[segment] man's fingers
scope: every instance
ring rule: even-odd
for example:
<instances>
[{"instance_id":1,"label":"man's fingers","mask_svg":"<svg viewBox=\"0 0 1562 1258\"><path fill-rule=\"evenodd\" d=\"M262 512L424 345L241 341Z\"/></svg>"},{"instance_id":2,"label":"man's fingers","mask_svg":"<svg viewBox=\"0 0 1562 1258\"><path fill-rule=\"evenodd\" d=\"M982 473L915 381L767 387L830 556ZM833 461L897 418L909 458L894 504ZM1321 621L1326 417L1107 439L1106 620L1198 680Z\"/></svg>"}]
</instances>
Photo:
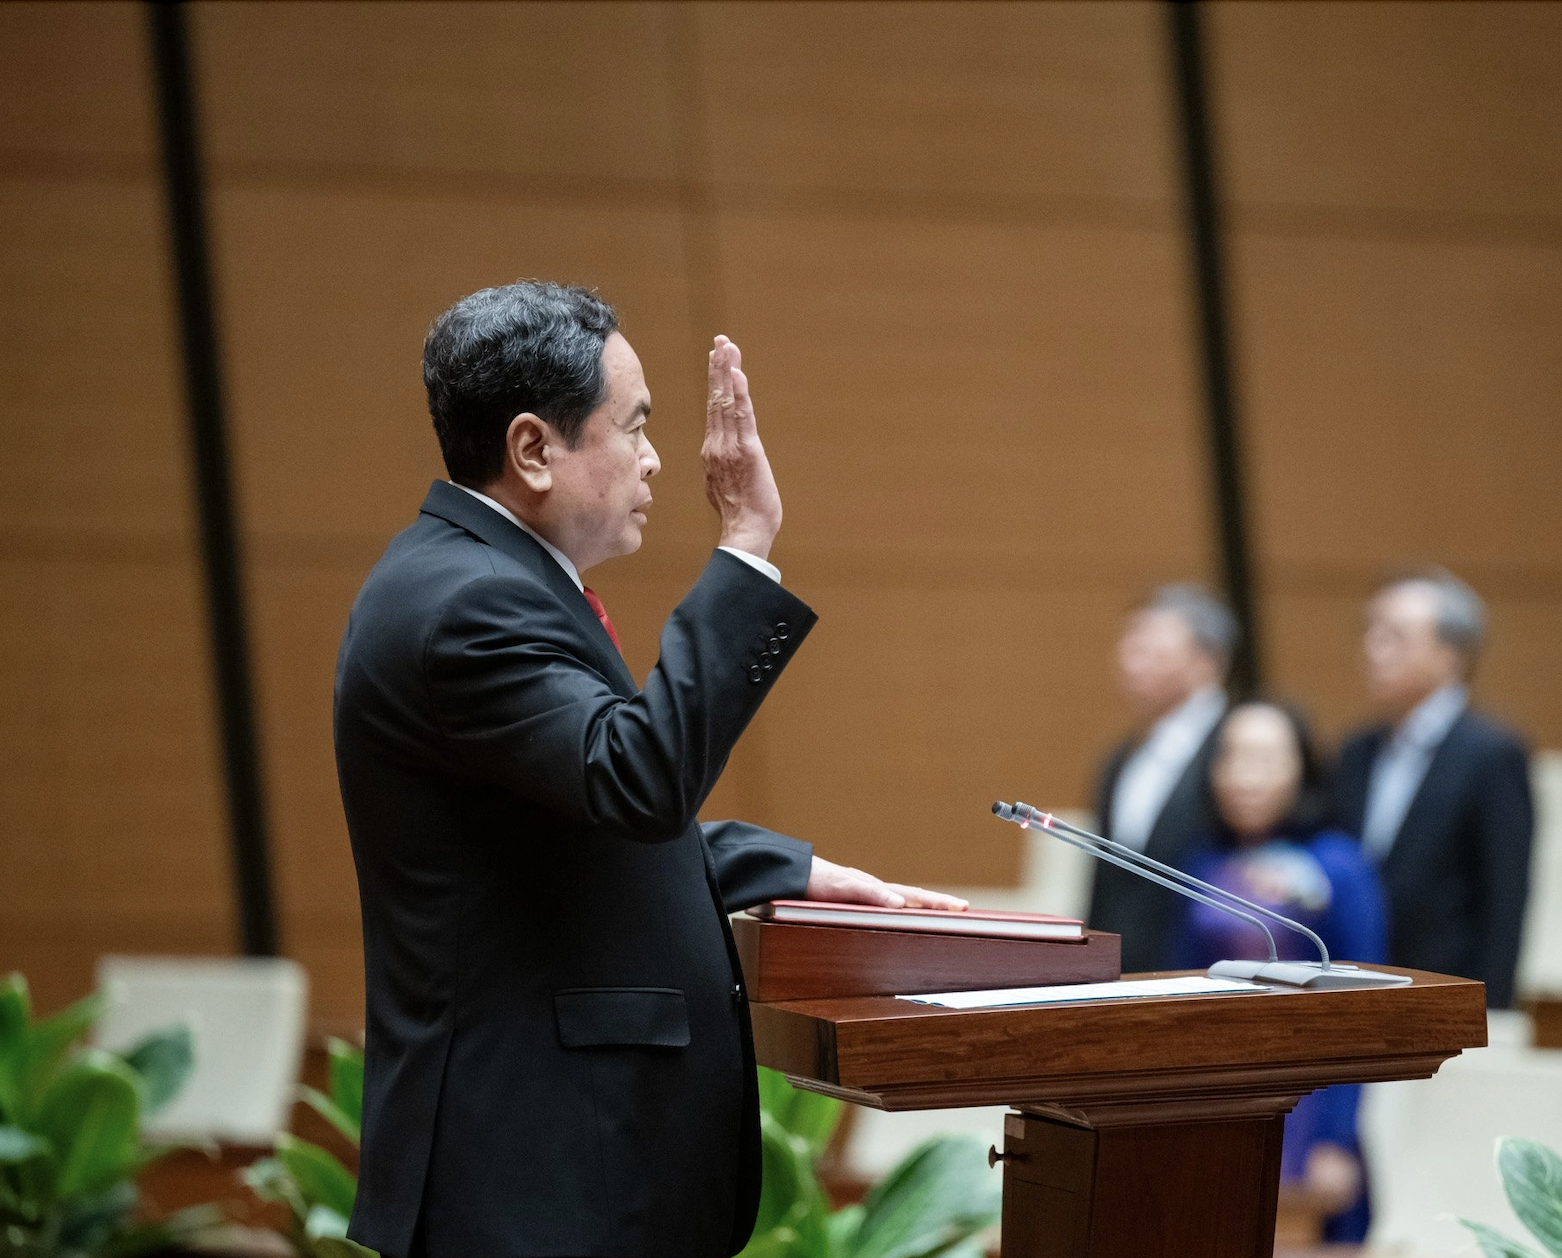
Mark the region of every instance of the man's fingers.
<instances>
[{"instance_id":1,"label":"man's fingers","mask_svg":"<svg viewBox=\"0 0 1562 1258\"><path fill-rule=\"evenodd\" d=\"M707 435L726 434L735 429L737 424L734 367L739 358L737 348L724 336L717 336L710 358L707 415ZM746 397L746 381L743 390Z\"/></svg>"},{"instance_id":2,"label":"man's fingers","mask_svg":"<svg viewBox=\"0 0 1562 1258\"><path fill-rule=\"evenodd\" d=\"M961 898L916 887L897 884L888 884L896 891L902 895L907 907L936 909L954 911L963 911L969 908L969 902Z\"/></svg>"},{"instance_id":3,"label":"man's fingers","mask_svg":"<svg viewBox=\"0 0 1562 1258\"><path fill-rule=\"evenodd\" d=\"M875 878L868 877L863 879L852 888L852 902L882 907L897 908L907 907L906 898L889 886Z\"/></svg>"}]
</instances>

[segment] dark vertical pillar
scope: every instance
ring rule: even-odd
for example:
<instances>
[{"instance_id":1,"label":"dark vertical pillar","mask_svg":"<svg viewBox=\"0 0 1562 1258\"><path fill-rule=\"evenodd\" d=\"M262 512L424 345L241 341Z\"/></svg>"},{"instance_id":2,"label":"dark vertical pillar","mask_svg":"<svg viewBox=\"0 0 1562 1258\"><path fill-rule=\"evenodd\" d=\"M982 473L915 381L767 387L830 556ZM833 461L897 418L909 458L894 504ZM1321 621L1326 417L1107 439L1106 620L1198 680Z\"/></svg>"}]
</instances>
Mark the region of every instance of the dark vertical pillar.
<instances>
[{"instance_id":1,"label":"dark vertical pillar","mask_svg":"<svg viewBox=\"0 0 1562 1258\"><path fill-rule=\"evenodd\" d=\"M1233 662L1231 684L1237 694L1251 693L1262 684L1262 653L1243 474L1240 425L1235 394L1223 262L1221 224L1203 64L1201 11L1197 0L1170 0L1167 7L1172 64L1178 103L1190 248L1203 383L1206 403L1210 475L1223 585L1244 630L1244 641Z\"/></svg>"},{"instance_id":2,"label":"dark vertical pillar","mask_svg":"<svg viewBox=\"0 0 1562 1258\"><path fill-rule=\"evenodd\" d=\"M228 812L243 951L250 955L275 955L277 946L238 540L235 524L203 196L204 186L197 140L185 9L182 3L151 0L147 6L153 55L191 445L227 793Z\"/></svg>"}]
</instances>

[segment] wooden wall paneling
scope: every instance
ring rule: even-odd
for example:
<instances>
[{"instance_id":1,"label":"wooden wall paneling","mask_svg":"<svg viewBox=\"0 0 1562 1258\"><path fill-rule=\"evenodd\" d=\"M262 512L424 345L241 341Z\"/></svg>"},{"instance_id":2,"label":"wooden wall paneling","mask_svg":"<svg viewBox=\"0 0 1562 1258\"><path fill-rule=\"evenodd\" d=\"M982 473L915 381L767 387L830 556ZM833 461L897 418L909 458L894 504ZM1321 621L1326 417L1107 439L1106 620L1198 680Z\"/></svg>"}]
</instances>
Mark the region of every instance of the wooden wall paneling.
<instances>
[{"instance_id":1,"label":"wooden wall paneling","mask_svg":"<svg viewBox=\"0 0 1562 1258\"><path fill-rule=\"evenodd\" d=\"M1357 660L1361 598L1382 571L1406 562L1443 561L1471 581L1492 604L1493 642L1476 681L1477 698L1545 745L1562 741L1562 689L1550 683L1545 631L1562 613L1562 533L1556 526L1555 485L1562 472L1562 350L1562 161L1547 138L1562 120L1562 16L1546 5L1237 6L1215 5L1213 62L1233 208L1236 305L1259 541L1275 626L1278 685L1315 705L1331 732L1363 719Z\"/></svg>"},{"instance_id":2,"label":"wooden wall paneling","mask_svg":"<svg viewBox=\"0 0 1562 1258\"><path fill-rule=\"evenodd\" d=\"M1436 554L1454 567L1562 570L1562 529L1556 528L1555 486L1562 475L1562 429L1555 412L1562 395L1562 249L1501 242L1275 236L1248 228L1239 235L1237 282L1247 296L1244 341L1255 417L1252 468L1260 488L1260 530L1275 562L1339 561L1382 566L1415 554Z\"/></svg>"},{"instance_id":3,"label":"wooden wall paneling","mask_svg":"<svg viewBox=\"0 0 1562 1258\"><path fill-rule=\"evenodd\" d=\"M1277 214L1326 209L1352 214L1357 222L1444 224L1456 219L1501 232L1532 220L1557 226L1562 178L1562 149L1548 140L1562 131L1562 83L1557 68L1562 39L1562 11L1552 4L1470 0L1382 5L1347 2L1251 5L1219 0L1211 6L1211 58L1229 194L1247 213L1261 206Z\"/></svg>"},{"instance_id":4,"label":"wooden wall paneling","mask_svg":"<svg viewBox=\"0 0 1562 1258\"><path fill-rule=\"evenodd\" d=\"M1037 205L1069 206L1091 217L1165 215L1171 192L1159 17L1153 4L918 4L870 5L727 3L690 6L697 21L710 129L709 171L723 202L752 205L814 201L880 203L885 194L914 194L959 215L1034 211Z\"/></svg>"},{"instance_id":5,"label":"wooden wall paneling","mask_svg":"<svg viewBox=\"0 0 1562 1258\"><path fill-rule=\"evenodd\" d=\"M664 76L660 15L653 4L530 3L328 3L282 6L260 1L198 5L197 28L204 62L203 93L216 169L296 182L307 175L328 185L367 179L386 192L406 185L519 184L550 198L593 191L621 198L636 185L669 183L673 177L672 107Z\"/></svg>"},{"instance_id":6,"label":"wooden wall paneling","mask_svg":"<svg viewBox=\"0 0 1562 1258\"><path fill-rule=\"evenodd\" d=\"M702 44L724 50L706 63L719 229L731 324L756 347L750 362L769 417L766 441L788 502L777 558L825 620L757 723L766 746L768 818L844 859L913 879L1002 883L1016 876L1018 851L976 828L996 792L1020 789L1063 806L1088 799L1096 759L1120 725L1109 657L1123 608L1150 581L1202 572L1207 552L1198 441L1186 364L1180 247L1170 195L1165 129L1141 74L1159 31L1152 9L862 7L700 7ZM996 128L975 50L984 48L1007 130Z\"/></svg>"},{"instance_id":7,"label":"wooden wall paneling","mask_svg":"<svg viewBox=\"0 0 1562 1258\"><path fill-rule=\"evenodd\" d=\"M155 174L142 14L138 6L15 4L0 12L0 258L0 403L7 446L0 467L0 729L0 967L28 973L40 1008L58 1007L90 987L95 958L104 951L221 952L233 947L233 924L207 665L204 608L194 559L182 415L164 257L161 195Z\"/></svg>"},{"instance_id":8,"label":"wooden wall paneling","mask_svg":"<svg viewBox=\"0 0 1562 1258\"><path fill-rule=\"evenodd\" d=\"M6 558L0 562L0 586L11 592L0 603L0 690L5 696L0 755L6 787L0 794L0 971L23 970L41 1008L55 1008L91 988L95 958L106 951L223 953L233 948L233 918L204 664L205 644L197 577L187 559L96 557L87 551L78 557Z\"/></svg>"},{"instance_id":9,"label":"wooden wall paneling","mask_svg":"<svg viewBox=\"0 0 1562 1258\"><path fill-rule=\"evenodd\" d=\"M144 15L139 5L99 0L62 4L44 0L18 0L0 7L0 81L7 85L0 97L0 167L13 168L17 165L90 175L98 180L126 175L149 176L156 156L156 139L150 125L152 113L151 85L148 79Z\"/></svg>"}]
</instances>

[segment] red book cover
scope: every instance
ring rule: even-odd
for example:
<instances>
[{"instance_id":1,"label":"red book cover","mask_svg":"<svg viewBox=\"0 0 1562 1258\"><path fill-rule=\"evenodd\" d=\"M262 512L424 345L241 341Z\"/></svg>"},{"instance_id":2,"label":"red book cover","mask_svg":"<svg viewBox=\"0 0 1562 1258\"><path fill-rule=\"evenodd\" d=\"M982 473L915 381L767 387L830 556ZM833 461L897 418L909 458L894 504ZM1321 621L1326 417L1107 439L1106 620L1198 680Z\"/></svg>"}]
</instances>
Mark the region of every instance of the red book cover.
<instances>
[{"instance_id":1,"label":"red book cover","mask_svg":"<svg viewBox=\"0 0 1562 1258\"><path fill-rule=\"evenodd\" d=\"M974 909L960 911L913 908L896 908L828 902L785 900L764 904L748 910L749 914L766 921L803 925L850 927L920 933L983 936L996 938L1069 940L1084 938L1083 921L1051 915Z\"/></svg>"}]
</instances>

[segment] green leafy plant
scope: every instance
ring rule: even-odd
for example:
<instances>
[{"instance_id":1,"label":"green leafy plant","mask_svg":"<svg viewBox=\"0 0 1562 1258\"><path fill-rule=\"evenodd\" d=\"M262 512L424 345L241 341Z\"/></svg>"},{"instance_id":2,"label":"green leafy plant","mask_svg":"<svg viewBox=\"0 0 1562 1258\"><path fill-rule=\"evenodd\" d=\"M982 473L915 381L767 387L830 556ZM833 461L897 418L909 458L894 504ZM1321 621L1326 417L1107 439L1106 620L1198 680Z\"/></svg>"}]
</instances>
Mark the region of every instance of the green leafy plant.
<instances>
[{"instance_id":1,"label":"green leafy plant","mask_svg":"<svg viewBox=\"0 0 1562 1258\"><path fill-rule=\"evenodd\" d=\"M915 1149L859 1204L832 1211L817 1178L816 1165L841 1118L842 1102L792 1087L781 1074L760 1069L761 1127L764 1179L755 1233L739 1258L980 1258L983 1251L975 1236L999 1218L1001 1188L977 1142L953 1137L934 1138Z\"/></svg>"},{"instance_id":2,"label":"green leafy plant","mask_svg":"<svg viewBox=\"0 0 1562 1258\"><path fill-rule=\"evenodd\" d=\"M142 1221L135 1174L172 1150L142 1142L141 1117L171 1102L185 1083L194 1061L190 1030L180 1027L153 1034L123 1055L79 1045L104 1008L102 995L93 995L50 1017L35 1021L25 978L14 973L0 983L0 1254L10 1258L131 1258L171 1247L222 1220L216 1206L196 1207L157 1221Z\"/></svg>"},{"instance_id":3,"label":"green leafy plant","mask_svg":"<svg viewBox=\"0 0 1562 1258\"><path fill-rule=\"evenodd\" d=\"M1562 1159L1552 1150L1536 1142L1508 1136L1498 1141L1496 1153L1497 1170L1510 1204L1516 1216L1542 1245L1543 1252L1509 1238L1488 1225L1461 1219L1461 1223L1475 1235L1484 1258L1562 1258Z\"/></svg>"},{"instance_id":4,"label":"green leafy plant","mask_svg":"<svg viewBox=\"0 0 1562 1258\"><path fill-rule=\"evenodd\" d=\"M272 1157L254 1164L244 1172L244 1180L261 1199L284 1203L292 1214L291 1240L300 1253L312 1258L377 1258L374 1252L345 1237L357 1190L357 1178L329 1150L287 1133L277 1134ZM299 1096L357 1148L360 1142L364 1071L364 1053L343 1041L329 1040L329 1095L308 1087L301 1089Z\"/></svg>"}]
</instances>

